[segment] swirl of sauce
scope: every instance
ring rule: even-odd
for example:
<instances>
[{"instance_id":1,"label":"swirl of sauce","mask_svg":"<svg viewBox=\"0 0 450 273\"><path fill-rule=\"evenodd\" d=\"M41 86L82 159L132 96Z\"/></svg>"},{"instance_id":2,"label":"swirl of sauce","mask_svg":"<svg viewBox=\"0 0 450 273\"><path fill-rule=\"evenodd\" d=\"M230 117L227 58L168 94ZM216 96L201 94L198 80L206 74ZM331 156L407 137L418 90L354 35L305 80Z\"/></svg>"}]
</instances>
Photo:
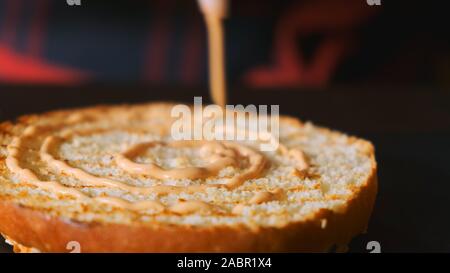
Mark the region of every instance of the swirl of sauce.
<instances>
[{"instance_id":1,"label":"swirl of sauce","mask_svg":"<svg viewBox=\"0 0 450 273\"><path fill-rule=\"evenodd\" d=\"M285 198L285 193L282 189L278 188L271 192L260 192L254 195L249 201L250 204L260 204L266 202L278 200Z\"/></svg>"},{"instance_id":2,"label":"swirl of sauce","mask_svg":"<svg viewBox=\"0 0 450 273\"><path fill-rule=\"evenodd\" d=\"M257 204L261 204L267 202L276 201L280 201L286 198L286 194L284 190L280 188L278 188L272 191L267 191L257 192L248 202L249 205ZM240 214L242 213L244 208L245 208L245 204L242 203L237 205L232 209L232 213L235 214Z\"/></svg>"},{"instance_id":3,"label":"swirl of sauce","mask_svg":"<svg viewBox=\"0 0 450 273\"><path fill-rule=\"evenodd\" d=\"M154 178L161 179L202 179L217 175L220 170L227 166L236 166L238 165L236 153L233 149L229 149L223 143L212 141L177 141L168 143L160 142L150 142L137 144L121 154L117 154L115 157L116 162L119 167L128 172L138 175L147 175ZM199 146L202 148L201 152L201 156L211 163L202 167L194 167L176 168L168 170L164 169L156 164L153 163L145 164L136 163L129 159L135 157L145 149L156 146L157 145L180 148L183 147L192 147Z\"/></svg>"},{"instance_id":4,"label":"swirl of sauce","mask_svg":"<svg viewBox=\"0 0 450 273\"><path fill-rule=\"evenodd\" d=\"M267 160L263 155L246 146L232 142L204 141L175 141L167 143L161 142L150 142L137 144L115 157L116 164L124 170L134 174L148 175L160 179L172 178L177 179L202 179L214 176L222 169L228 166L239 167L241 162L245 162L246 166L243 171L230 178L223 184L211 184L191 185L184 187L180 186L158 185L147 187L132 186L112 179L96 176L56 158L53 154L63 142L76 133L72 131L65 129L62 137L49 133L44 137L39 149L39 155L42 161L46 163L48 167L58 172L75 177L79 181L77 186L90 187L104 187L120 189L127 192L138 194L156 193L157 195L174 193L176 194L184 192L191 193L202 191L209 187L220 187L230 190L237 188L247 180L260 177L267 165ZM23 167L20 163L23 151L27 149L25 144L27 139L41 137L42 129L35 127L28 127L20 137L15 137L8 147L8 155L6 159L7 167L22 181L53 192L70 195L76 198L89 198L104 204L136 211L150 210L158 212L166 211L178 214L188 214L196 212L206 212L216 210L216 206L199 201L180 201L170 206L166 206L157 201L147 201L129 202L121 198L106 196L91 197L79 190L54 181L43 181L30 169ZM163 145L175 148L188 147L200 147L200 154L210 164L200 167L178 168L166 170L156 165L134 163L129 159L136 156L143 150L156 145ZM49 128L45 128L45 132L49 132Z\"/></svg>"},{"instance_id":5,"label":"swirl of sauce","mask_svg":"<svg viewBox=\"0 0 450 273\"><path fill-rule=\"evenodd\" d=\"M249 166L244 172L233 177L224 185L229 189L233 189L243 184L246 180L255 178L260 176L267 164L267 161L263 155L247 147L235 143L227 142L222 143L215 141L176 141L168 144L159 142L154 142L138 144L132 147L123 153L115 156L116 162L121 168L134 174L143 175L148 175L160 179L172 178L175 179L202 179L216 175L222 169L231 165L237 167L239 156L247 158L249 162ZM148 147L152 147L157 144L160 144L173 147L198 146L202 146L202 155L206 161L212 162L205 167L198 167L178 168L169 170L165 170L153 163L147 164L143 164L132 162L129 158L135 156Z\"/></svg>"}]
</instances>

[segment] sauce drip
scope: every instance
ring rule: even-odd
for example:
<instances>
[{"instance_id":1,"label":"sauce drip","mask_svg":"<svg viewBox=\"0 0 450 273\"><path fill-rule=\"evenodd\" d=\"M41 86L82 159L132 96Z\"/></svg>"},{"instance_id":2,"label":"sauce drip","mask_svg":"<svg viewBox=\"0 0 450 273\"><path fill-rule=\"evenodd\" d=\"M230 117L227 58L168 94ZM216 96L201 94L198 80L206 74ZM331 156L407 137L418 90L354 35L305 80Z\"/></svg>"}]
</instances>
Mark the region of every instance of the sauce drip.
<instances>
[{"instance_id":1,"label":"sauce drip","mask_svg":"<svg viewBox=\"0 0 450 273\"><path fill-rule=\"evenodd\" d=\"M225 108L227 102L226 93L226 81L224 43L224 28L223 21L227 12L227 1L223 0L199 0L201 9L204 14L208 35L209 61L210 92L213 103Z\"/></svg>"}]
</instances>

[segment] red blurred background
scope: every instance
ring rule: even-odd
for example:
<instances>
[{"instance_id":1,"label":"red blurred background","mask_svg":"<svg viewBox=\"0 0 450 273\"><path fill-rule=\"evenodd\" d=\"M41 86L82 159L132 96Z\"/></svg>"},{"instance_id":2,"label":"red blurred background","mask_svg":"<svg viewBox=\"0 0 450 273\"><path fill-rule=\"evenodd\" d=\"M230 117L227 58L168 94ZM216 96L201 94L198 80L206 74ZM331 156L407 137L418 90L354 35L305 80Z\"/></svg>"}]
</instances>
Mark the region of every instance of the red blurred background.
<instances>
[{"instance_id":1,"label":"red blurred background","mask_svg":"<svg viewBox=\"0 0 450 273\"><path fill-rule=\"evenodd\" d=\"M406 4L401 1L382 1L380 6L369 6L366 0L291 0L269 1L247 0L243 1L231 0L231 11L226 23L228 78L230 86L242 86L254 88L269 87L318 87L338 85L405 85L450 86L450 46L447 40L444 15L438 6L410 1ZM162 85L193 86L206 85L207 77L206 30L195 0L81 1L81 6L69 6L64 0L0 0L0 83L13 84L74 84L94 82L109 82L146 83Z\"/></svg>"}]
</instances>

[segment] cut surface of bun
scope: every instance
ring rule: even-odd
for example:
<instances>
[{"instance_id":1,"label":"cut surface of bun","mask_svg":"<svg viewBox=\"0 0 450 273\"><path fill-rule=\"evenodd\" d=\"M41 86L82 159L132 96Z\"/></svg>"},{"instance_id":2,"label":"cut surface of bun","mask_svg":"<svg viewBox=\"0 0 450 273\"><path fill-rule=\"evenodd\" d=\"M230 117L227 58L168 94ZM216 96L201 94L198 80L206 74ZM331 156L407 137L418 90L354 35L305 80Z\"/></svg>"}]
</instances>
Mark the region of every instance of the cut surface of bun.
<instances>
[{"instance_id":1,"label":"cut surface of bun","mask_svg":"<svg viewBox=\"0 0 450 273\"><path fill-rule=\"evenodd\" d=\"M279 132L279 148L274 151L260 151L260 140L224 141L182 141L171 138L171 129L175 120L171 115L174 103L153 103L142 105L104 106L51 112L45 114L24 116L15 122L4 122L0 127L0 232L21 252L68 252L68 242L78 242L82 252L274 252L295 251L324 252L337 245L344 246L356 235L365 232L375 200L377 189L376 166L373 146L370 142L288 117L280 117Z\"/></svg>"}]
</instances>

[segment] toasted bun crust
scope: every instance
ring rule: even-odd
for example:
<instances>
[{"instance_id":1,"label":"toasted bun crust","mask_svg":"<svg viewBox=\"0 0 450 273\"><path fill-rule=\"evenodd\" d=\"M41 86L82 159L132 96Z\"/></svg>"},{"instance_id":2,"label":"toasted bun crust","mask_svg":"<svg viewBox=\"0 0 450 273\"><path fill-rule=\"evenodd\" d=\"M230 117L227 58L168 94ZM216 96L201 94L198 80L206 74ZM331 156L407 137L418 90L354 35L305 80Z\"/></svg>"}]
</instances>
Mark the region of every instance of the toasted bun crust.
<instances>
[{"instance_id":1,"label":"toasted bun crust","mask_svg":"<svg viewBox=\"0 0 450 273\"><path fill-rule=\"evenodd\" d=\"M291 220L282 225L261 224L247 225L245 221L231 224L195 224L159 222L124 221L82 220L71 214L59 211L58 207L43 208L38 205L27 205L21 198L28 199L27 195L0 194L0 232L13 241L17 252L29 252L33 249L44 252L68 252L67 243L73 241L80 242L81 252L285 252L289 251L320 252L327 251L335 245L344 246L356 235L365 232L375 200L377 189L376 164L373 147L369 142L351 137L346 138L349 144L357 143L358 149L367 156L371 166L357 186L351 185L351 195L345 197L345 203L336 208L323 208L313 209L300 220ZM3 146L11 140L8 135L19 135L23 130L17 129L24 124L29 124L41 119L65 116L79 110L71 110L21 118L18 124L5 123L0 126L4 135L0 139ZM283 117L282 123L298 126L304 126L293 118ZM321 134L337 137L345 135L317 127ZM171 107L171 104L151 104L143 107ZM105 107L90 108L88 111L104 111ZM0 172L6 177L7 169L3 164ZM0 189L8 187L0 183Z\"/></svg>"},{"instance_id":2,"label":"toasted bun crust","mask_svg":"<svg viewBox=\"0 0 450 273\"><path fill-rule=\"evenodd\" d=\"M0 230L5 234L26 246L32 246L44 252L68 252L66 246L69 241L79 241L82 252L177 252L324 252L329 250L333 245L344 246L356 235L365 232L376 194L377 190L377 183L375 174L373 174L365 187L361 189L357 197L348 204L348 210L343 214L326 211L321 212L310 220L291 224L282 228L262 228L257 231L253 231L243 228L216 227L212 228L167 227L159 227L155 229L144 226L134 226L111 224L83 224L47 216L40 212L18 206L11 202L0 202ZM28 252L22 245L16 245L15 251ZM325 228L321 227L321 219L327 219L328 224Z\"/></svg>"}]
</instances>

